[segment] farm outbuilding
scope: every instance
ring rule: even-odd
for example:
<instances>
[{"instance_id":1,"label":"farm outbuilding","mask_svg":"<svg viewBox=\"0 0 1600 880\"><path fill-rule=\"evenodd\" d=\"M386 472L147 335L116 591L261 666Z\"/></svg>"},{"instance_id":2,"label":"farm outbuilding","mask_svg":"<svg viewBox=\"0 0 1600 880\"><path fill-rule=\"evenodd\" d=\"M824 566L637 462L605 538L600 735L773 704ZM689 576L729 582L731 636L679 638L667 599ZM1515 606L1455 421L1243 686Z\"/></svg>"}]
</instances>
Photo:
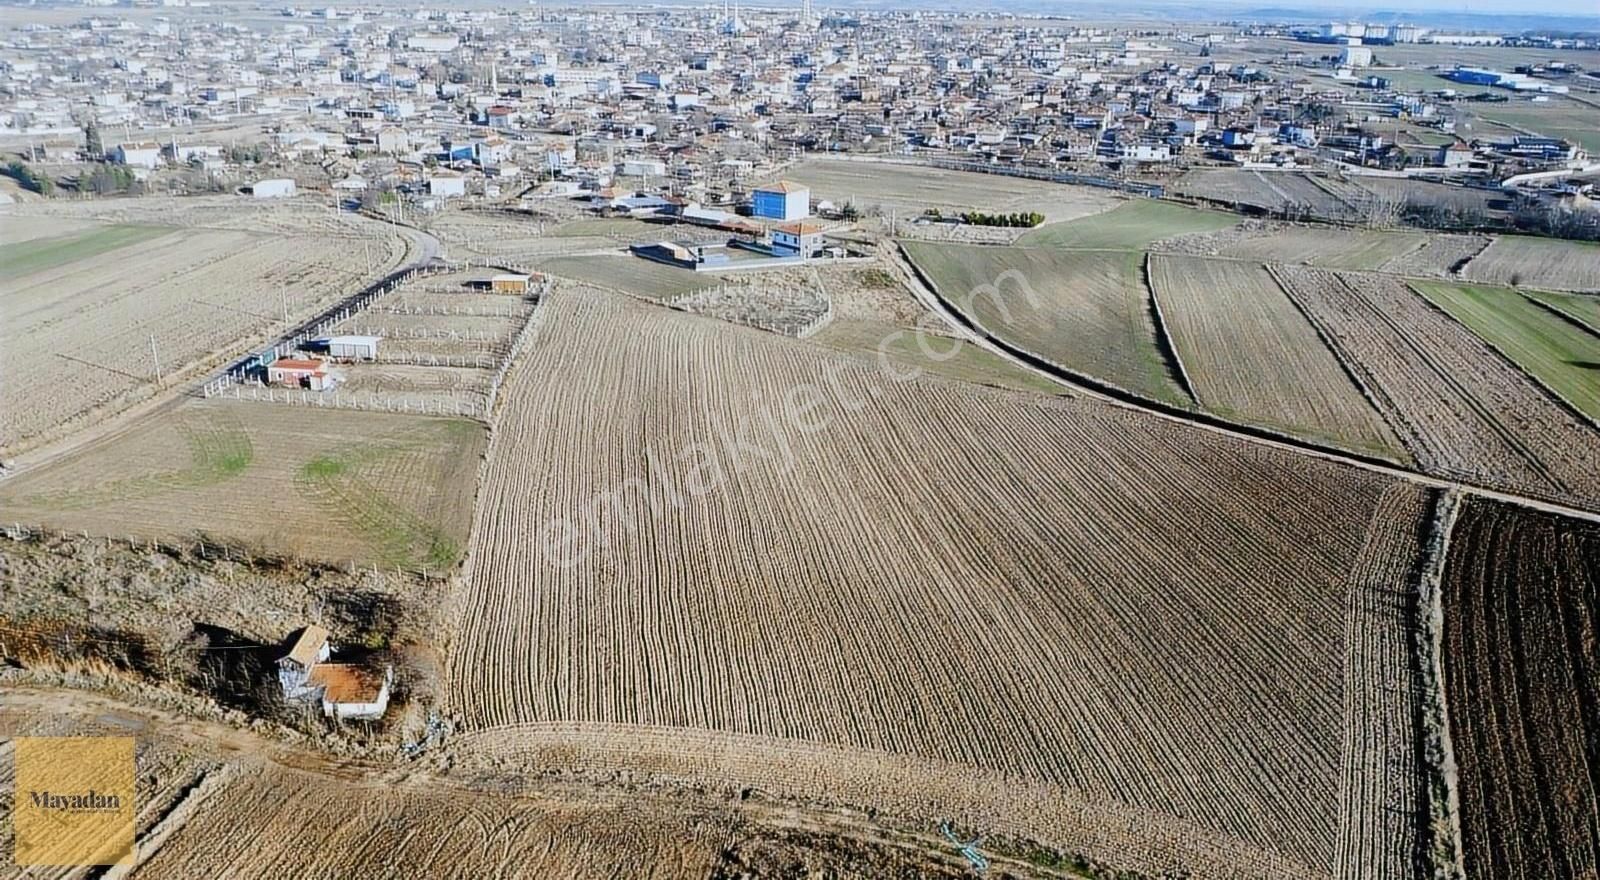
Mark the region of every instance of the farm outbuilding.
<instances>
[{"instance_id":1,"label":"farm outbuilding","mask_svg":"<svg viewBox=\"0 0 1600 880\"><path fill-rule=\"evenodd\" d=\"M393 682L393 667L387 665L381 675L374 669L358 664L328 662L333 651L326 628L312 624L304 628L292 643L288 652L278 660L279 680L285 699L292 701L319 701L325 716L337 719L379 719L386 710Z\"/></svg>"},{"instance_id":2,"label":"farm outbuilding","mask_svg":"<svg viewBox=\"0 0 1600 880\"><path fill-rule=\"evenodd\" d=\"M386 667L381 675L374 670L361 665L323 662L313 667L308 678L309 687L320 692L320 702L325 716L340 720L350 719L369 720L381 718L387 707L393 680L393 667Z\"/></svg>"},{"instance_id":3,"label":"farm outbuilding","mask_svg":"<svg viewBox=\"0 0 1600 880\"><path fill-rule=\"evenodd\" d=\"M514 274L509 273L492 276L489 286L492 293L501 294L526 295L530 286L531 276L526 274Z\"/></svg>"},{"instance_id":4,"label":"farm outbuilding","mask_svg":"<svg viewBox=\"0 0 1600 880\"><path fill-rule=\"evenodd\" d=\"M381 337L364 335L333 336L327 340L327 348L329 356L336 359L363 360L376 360Z\"/></svg>"},{"instance_id":5,"label":"farm outbuilding","mask_svg":"<svg viewBox=\"0 0 1600 880\"><path fill-rule=\"evenodd\" d=\"M285 198L294 196L296 192L296 185L294 179L280 178L257 181L251 188L252 195L257 198Z\"/></svg>"},{"instance_id":6,"label":"farm outbuilding","mask_svg":"<svg viewBox=\"0 0 1600 880\"><path fill-rule=\"evenodd\" d=\"M273 361L267 368L267 380L269 384L308 388L314 391L330 390L337 381L328 373L325 361L314 359L302 359L286 358Z\"/></svg>"}]
</instances>

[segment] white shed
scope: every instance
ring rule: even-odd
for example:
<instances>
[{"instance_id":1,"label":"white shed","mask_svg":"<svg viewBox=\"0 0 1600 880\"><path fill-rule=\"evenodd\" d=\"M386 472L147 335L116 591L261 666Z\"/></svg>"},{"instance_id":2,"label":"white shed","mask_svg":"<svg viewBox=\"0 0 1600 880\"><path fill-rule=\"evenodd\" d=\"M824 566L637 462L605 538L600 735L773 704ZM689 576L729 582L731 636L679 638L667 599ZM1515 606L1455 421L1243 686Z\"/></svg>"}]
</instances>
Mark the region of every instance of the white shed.
<instances>
[{"instance_id":1,"label":"white shed","mask_svg":"<svg viewBox=\"0 0 1600 880\"><path fill-rule=\"evenodd\" d=\"M253 196L257 198L282 198L291 197L296 194L296 185L294 179L267 179L256 182L251 189Z\"/></svg>"},{"instance_id":2,"label":"white shed","mask_svg":"<svg viewBox=\"0 0 1600 880\"><path fill-rule=\"evenodd\" d=\"M328 356L338 359L376 360L379 342L381 337L361 335L334 336L328 339Z\"/></svg>"}]
</instances>

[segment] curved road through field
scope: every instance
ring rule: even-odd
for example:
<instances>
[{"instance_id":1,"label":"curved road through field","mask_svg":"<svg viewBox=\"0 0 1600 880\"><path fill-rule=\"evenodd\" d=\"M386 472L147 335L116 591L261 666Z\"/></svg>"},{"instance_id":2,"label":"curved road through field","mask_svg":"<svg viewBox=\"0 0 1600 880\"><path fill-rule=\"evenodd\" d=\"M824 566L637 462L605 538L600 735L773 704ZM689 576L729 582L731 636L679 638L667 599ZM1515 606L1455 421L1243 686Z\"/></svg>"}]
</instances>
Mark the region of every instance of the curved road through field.
<instances>
[{"instance_id":1,"label":"curved road through field","mask_svg":"<svg viewBox=\"0 0 1600 880\"><path fill-rule=\"evenodd\" d=\"M1453 488L1495 500L1598 523L1600 512L1592 511L1432 475L1245 426L1236 425L1202 413L1191 413L1170 407L1075 376L1069 371L991 334L941 296L912 264L897 241L879 247L920 303L947 325L957 337L1073 391L1122 408L1135 410L1151 416L1230 436L1251 443L1277 448L1378 473L1435 488Z\"/></svg>"}]
</instances>

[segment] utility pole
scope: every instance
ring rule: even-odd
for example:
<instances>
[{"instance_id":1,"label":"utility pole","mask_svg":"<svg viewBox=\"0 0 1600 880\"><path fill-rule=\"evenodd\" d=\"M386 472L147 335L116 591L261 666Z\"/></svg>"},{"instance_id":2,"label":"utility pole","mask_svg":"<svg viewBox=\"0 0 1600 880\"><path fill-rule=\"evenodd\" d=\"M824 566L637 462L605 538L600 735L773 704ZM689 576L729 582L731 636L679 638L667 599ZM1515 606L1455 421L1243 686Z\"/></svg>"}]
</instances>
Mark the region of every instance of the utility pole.
<instances>
[{"instance_id":1,"label":"utility pole","mask_svg":"<svg viewBox=\"0 0 1600 880\"><path fill-rule=\"evenodd\" d=\"M289 322L289 316L287 308L286 291L286 286L280 283L280 304L283 320L287 326Z\"/></svg>"},{"instance_id":2,"label":"utility pole","mask_svg":"<svg viewBox=\"0 0 1600 880\"><path fill-rule=\"evenodd\" d=\"M159 388L163 383L162 369L160 364L158 351L153 333L149 335L149 341L155 369L157 384Z\"/></svg>"}]
</instances>

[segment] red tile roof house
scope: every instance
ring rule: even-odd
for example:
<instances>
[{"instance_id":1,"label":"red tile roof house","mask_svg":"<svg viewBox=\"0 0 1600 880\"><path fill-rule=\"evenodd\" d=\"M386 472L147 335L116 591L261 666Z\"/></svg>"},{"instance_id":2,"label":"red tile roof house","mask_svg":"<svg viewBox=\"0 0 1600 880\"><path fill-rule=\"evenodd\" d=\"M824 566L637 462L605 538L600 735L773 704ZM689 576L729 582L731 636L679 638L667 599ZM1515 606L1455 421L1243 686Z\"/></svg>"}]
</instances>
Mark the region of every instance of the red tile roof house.
<instances>
[{"instance_id":1,"label":"red tile roof house","mask_svg":"<svg viewBox=\"0 0 1600 880\"><path fill-rule=\"evenodd\" d=\"M329 662L331 647L327 630L311 624L301 632L285 655L278 661L280 685L287 700L298 702L319 701L325 716L339 720L368 720L381 718L386 710L393 683L393 668L387 664L382 673L363 665Z\"/></svg>"},{"instance_id":2,"label":"red tile roof house","mask_svg":"<svg viewBox=\"0 0 1600 880\"><path fill-rule=\"evenodd\" d=\"M328 373L326 365L323 361L314 359L299 359L285 358L273 362L267 366L267 379L269 384L308 388L315 391L330 390L337 381Z\"/></svg>"}]
</instances>

